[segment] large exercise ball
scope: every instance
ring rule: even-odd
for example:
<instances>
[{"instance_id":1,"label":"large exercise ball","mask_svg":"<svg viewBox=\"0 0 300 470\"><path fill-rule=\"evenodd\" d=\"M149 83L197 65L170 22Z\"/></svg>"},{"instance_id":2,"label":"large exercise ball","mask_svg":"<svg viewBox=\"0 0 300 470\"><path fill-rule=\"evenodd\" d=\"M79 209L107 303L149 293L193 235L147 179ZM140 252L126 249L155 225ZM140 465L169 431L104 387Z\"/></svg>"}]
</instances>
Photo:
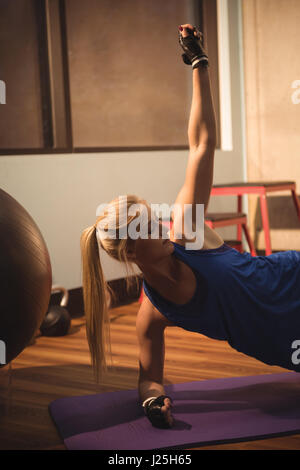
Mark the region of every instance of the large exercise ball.
<instances>
[{"instance_id":1,"label":"large exercise ball","mask_svg":"<svg viewBox=\"0 0 300 470\"><path fill-rule=\"evenodd\" d=\"M6 364L14 359L28 344L41 324L48 308L51 293L52 275L50 259L46 244L38 227L28 212L12 197L0 188L0 340L4 342L6 349Z\"/></svg>"}]
</instances>

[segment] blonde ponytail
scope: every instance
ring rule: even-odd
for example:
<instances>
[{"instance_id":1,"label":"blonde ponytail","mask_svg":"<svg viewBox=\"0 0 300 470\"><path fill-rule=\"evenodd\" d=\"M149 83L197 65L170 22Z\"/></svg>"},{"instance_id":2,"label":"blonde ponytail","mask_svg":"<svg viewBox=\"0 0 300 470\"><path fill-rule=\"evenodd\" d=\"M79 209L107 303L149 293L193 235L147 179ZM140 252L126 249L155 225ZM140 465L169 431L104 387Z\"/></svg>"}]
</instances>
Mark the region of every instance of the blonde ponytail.
<instances>
[{"instance_id":1,"label":"blonde ponytail","mask_svg":"<svg viewBox=\"0 0 300 470\"><path fill-rule=\"evenodd\" d=\"M87 336L95 378L98 384L105 372L107 372L107 353L109 353L111 364L112 362L109 311L109 300L114 294L106 282L104 276L100 261L98 243L96 235L96 227L92 226L84 230L81 236L80 242L82 262L82 274L83 296L86 319L86 328Z\"/></svg>"},{"instance_id":2,"label":"blonde ponytail","mask_svg":"<svg viewBox=\"0 0 300 470\"><path fill-rule=\"evenodd\" d=\"M107 353L109 353L110 361L112 366L111 342L110 338L109 299L116 301L116 295L105 280L100 260L96 226L105 217L108 227L110 223L115 224L118 230L123 227L123 220L120 216L120 209L125 207L128 211L132 204L145 203L146 201L139 198L135 195L124 195L116 198L110 202L105 212L99 216L94 226L89 227L82 232L80 242L82 261L82 273L83 295L86 320L87 337L95 376L97 383L107 369ZM137 289L139 285L140 275L136 274L133 267L134 263L128 259L127 253L129 246L133 241L128 238L117 238L105 237L100 237L99 242L104 250L109 256L118 261L125 264L126 270L126 289L128 293L133 286ZM130 215L127 221L127 225L136 217ZM114 214L116 214L116 220L114 220Z\"/></svg>"}]
</instances>

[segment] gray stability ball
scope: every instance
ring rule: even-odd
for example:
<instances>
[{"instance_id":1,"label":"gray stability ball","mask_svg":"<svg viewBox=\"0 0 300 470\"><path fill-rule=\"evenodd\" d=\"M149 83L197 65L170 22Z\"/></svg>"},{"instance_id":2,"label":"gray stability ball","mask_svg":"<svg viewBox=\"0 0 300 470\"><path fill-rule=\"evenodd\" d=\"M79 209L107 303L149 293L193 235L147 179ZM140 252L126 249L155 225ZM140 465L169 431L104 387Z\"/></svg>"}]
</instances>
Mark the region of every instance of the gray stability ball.
<instances>
[{"instance_id":1,"label":"gray stability ball","mask_svg":"<svg viewBox=\"0 0 300 470\"><path fill-rule=\"evenodd\" d=\"M40 326L46 314L51 293L52 277L50 258L45 241L37 225L28 212L12 197L0 188L0 340L6 349L6 364L12 361L28 344Z\"/></svg>"}]
</instances>

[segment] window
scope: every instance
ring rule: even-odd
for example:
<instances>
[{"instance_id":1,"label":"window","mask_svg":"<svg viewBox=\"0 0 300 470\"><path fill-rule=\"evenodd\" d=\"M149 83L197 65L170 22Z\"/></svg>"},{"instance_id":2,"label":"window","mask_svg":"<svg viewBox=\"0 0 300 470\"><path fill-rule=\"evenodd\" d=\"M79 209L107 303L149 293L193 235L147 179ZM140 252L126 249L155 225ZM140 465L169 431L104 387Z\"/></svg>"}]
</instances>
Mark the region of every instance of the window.
<instances>
[{"instance_id":1,"label":"window","mask_svg":"<svg viewBox=\"0 0 300 470\"><path fill-rule=\"evenodd\" d=\"M217 119L219 123L217 25L215 0L167 0L163 2L144 0L113 0L34 0L0 0L0 65L0 79L6 83L6 105L0 105L0 116L3 124L0 130L0 148L2 154L42 153L102 151L174 149L188 149L187 130L191 96L191 68L183 64L177 37L177 26L184 21L198 24L205 34L211 66L211 76Z\"/></svg>"}]
</instances>

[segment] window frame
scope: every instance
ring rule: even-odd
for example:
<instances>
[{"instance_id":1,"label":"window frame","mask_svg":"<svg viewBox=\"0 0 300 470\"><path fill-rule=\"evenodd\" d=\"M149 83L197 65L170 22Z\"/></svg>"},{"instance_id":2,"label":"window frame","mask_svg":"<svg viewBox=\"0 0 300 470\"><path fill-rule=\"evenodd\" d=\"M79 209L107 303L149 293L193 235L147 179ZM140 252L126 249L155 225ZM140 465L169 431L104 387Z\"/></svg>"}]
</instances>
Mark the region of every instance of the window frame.
<instances>
[{"instance_id":1,"label":"window frame","mask_svg":"<svg viewBox=\"0 0 300 470\"><path fill-rule=\"evenodd\" d=\"M50 14L48 0L34 0L36 10L40 72L42 109L42 122L44 146L39 148L0 148L0 156L16 155L43 154L93 153L129 152L134 151L185 150L189 150L189 145L132 146L128 147L74 147L73 143L71 102L68 57L68 42L66 22L66 9L65 0L56 0L57 4L57 13L54 12L57 17L53 19L59 23L60 37L60 42L61 66L59 70L54 71L51 65L53 63L51 55L55 54L49 42ZM55 125L53 113L53 94L51 94L51 82L56 72L59 73L63 84L65 137L66 145L55 147L55 140L54 131ZM195 20L206 37L207 31L203 19L207 15L209 15L211 0L194 0L194 12ZM216 57L214 65L217 69L217 89L215 86L215 95L217 98L215 105L215 109L217 117L217 122L220 123L219 84L219 69L218 65L219 61L217 45L218 41L217 36L214 41L214 46L216 53ZM217 148L220 148L220 124L217 127ZM216 35L218 34L217 15L216 16ZM215 9L218 1L214 0Z\"/></svg>"}]
</instances>

